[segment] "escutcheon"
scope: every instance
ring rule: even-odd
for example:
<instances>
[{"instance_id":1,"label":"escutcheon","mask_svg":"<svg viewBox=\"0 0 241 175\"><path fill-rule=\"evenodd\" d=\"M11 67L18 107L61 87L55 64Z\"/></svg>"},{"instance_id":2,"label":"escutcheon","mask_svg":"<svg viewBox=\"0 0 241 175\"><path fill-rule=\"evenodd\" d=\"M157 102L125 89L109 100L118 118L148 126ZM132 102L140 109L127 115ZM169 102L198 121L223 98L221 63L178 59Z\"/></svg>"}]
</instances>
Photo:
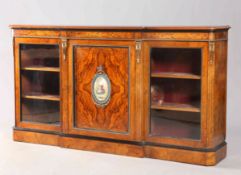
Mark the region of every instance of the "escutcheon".
<instances>
[{"instance_id":1,"label":"escutcheon","mask_svg":"<svg viewBox=\"0 0 241 175\"><path fill-rule=\"evenodd\" d=\"M92 81L92 98L95 104L100 107L104 107L109 103L111 95L111 85L110 80L108 76L104 71L103 66L99 66L98 68L97 66L97 72L94 77Z\"/></svg>"}]
</instances>

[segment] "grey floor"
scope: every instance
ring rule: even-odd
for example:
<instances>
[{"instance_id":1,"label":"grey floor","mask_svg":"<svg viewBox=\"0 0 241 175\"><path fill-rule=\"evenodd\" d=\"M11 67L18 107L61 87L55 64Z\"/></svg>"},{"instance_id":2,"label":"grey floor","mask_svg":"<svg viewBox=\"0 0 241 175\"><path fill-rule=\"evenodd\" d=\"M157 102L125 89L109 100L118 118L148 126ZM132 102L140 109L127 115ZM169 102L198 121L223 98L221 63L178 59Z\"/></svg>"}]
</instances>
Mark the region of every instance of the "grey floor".
<instances>
[{"instance_id":1,"label":"grey floor","mask_svg":"<svg viewBox=\"0 0 241 175\"><path fill-rule=\"evenodd\" d=\"M209 174L212 175L241 175L241 150L240 148L241 138L237 133L238 129L232 128L228 135L228 154L227 158L214 167L206 167L173 162L143 158L136 158L99 153L84 151L68 149L51 146L33 144L16 142L12 141L12 128L10 127L13 121L6 121L0 124L0 175L74 175L78 174L85 175L137 175L158 175L162 174L169 175L179 174L186 175L190 174L201 175Z\"/></svg>"}]
</instances>

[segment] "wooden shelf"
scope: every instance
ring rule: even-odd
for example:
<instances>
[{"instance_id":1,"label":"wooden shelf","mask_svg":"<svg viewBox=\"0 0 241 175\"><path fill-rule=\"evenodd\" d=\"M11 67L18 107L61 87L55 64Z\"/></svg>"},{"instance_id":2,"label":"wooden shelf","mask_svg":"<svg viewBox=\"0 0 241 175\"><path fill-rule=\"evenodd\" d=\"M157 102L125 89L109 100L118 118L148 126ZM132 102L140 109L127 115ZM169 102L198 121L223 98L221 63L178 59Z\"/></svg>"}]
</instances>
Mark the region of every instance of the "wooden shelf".
<instances>
[{"instance_id":1,"label":"wooden shelf","mask_svg":"<svg viewBox=\"0 0 241 175\"><path fill-rule=\"evenodd\" d=\"M189 73L185 73L169 72L162 72L158 73L153 73L152 72L151 77L158 78L173 78L188 79L201 79L201 76Z\"/></svg>"},{"instance_id":2,"label":"wooden shelf","mask_svg":"<svg viewBox=\"0 0 241 175\"><path fill-rule=\"evenodd\" d=\"M42 94L25 94L21 97L27 99L31 99L44 100L56 101L60 101L60 97L57 95Z\"/></svg>"},{"instance_id":3,"label":"wooden shelf","mask_svg":"<svg viewBox=\"0 0 241 175\"><path fill-rule=\"evenodd\" d=\"M39 71L54 72L60 72L60 71L59 67L48 67L34 66L30 66L28 67L24 67L20 69L22 70L35 71Z\"/></svg>"},{"instance_id":4,"label":"wooden shelf","mask_svg":"<svg viewBox=\"0 0 241 175\"><path fill-rule=\"evenodd\" d=\"M185 104L169 103L164 103L160 105L158 104L153 104L151 105L151 109L160 109L167 110L178 111L193 112L200 112L200 108L194 106L189 104Z\"/></svg>"}]
</instances>

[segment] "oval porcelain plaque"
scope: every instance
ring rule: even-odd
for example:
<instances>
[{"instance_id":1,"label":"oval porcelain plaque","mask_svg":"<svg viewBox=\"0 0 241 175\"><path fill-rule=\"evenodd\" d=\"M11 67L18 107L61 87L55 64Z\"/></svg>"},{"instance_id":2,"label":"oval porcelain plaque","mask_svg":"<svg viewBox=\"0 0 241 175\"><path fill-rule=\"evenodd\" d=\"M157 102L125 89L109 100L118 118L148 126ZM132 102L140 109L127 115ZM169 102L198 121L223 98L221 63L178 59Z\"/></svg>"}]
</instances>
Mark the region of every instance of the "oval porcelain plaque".
<instances>
[{"instance_id":1,"label":"oval porcelain plaque","mask_svg":"<svg viewBox=\"0 0 241 175\"><path fill-rule=\"evenodd\" d=\"M94 77L92 81L92 97L96 105L103 106L107 105L110 99L111 91L111 86L110 81L107 75L104 73L103 72L99 73L97 72Z\"/></svg>"}]
</instances>

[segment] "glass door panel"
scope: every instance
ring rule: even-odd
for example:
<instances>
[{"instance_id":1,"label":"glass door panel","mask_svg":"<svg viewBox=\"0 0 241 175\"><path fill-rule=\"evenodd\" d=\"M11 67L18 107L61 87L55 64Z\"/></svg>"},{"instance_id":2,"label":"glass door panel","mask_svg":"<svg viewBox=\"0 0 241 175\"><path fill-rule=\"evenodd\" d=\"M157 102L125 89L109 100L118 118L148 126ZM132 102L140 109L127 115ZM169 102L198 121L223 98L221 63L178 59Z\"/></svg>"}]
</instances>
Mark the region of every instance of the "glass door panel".
<instances>
[{"instance_id":1,"label":"glass door panel","mask_svg":"<svg viewBox=\"0 0 241 175\"><path fill-rule=\"evenodd\" d=\"M171 138L179 138L199 140L201 137L201 56L201 49L177 48L156 48L154 47L150 49L150 120L149 135L151 136Z\"/></svg>"},{"instance_id":2,"label":"glass door panel","mask_svg":"<svg viewBox=\"0 0 241 175\"><path fill-rule=\"evenodd\" d=\"M20 50L20 68L21 74L20 78L21 86L21 121L28 122L59 125L60 119L60 79L59 56L59 44L20 44L19 48Z\"/></svg>"}]
</instances>

